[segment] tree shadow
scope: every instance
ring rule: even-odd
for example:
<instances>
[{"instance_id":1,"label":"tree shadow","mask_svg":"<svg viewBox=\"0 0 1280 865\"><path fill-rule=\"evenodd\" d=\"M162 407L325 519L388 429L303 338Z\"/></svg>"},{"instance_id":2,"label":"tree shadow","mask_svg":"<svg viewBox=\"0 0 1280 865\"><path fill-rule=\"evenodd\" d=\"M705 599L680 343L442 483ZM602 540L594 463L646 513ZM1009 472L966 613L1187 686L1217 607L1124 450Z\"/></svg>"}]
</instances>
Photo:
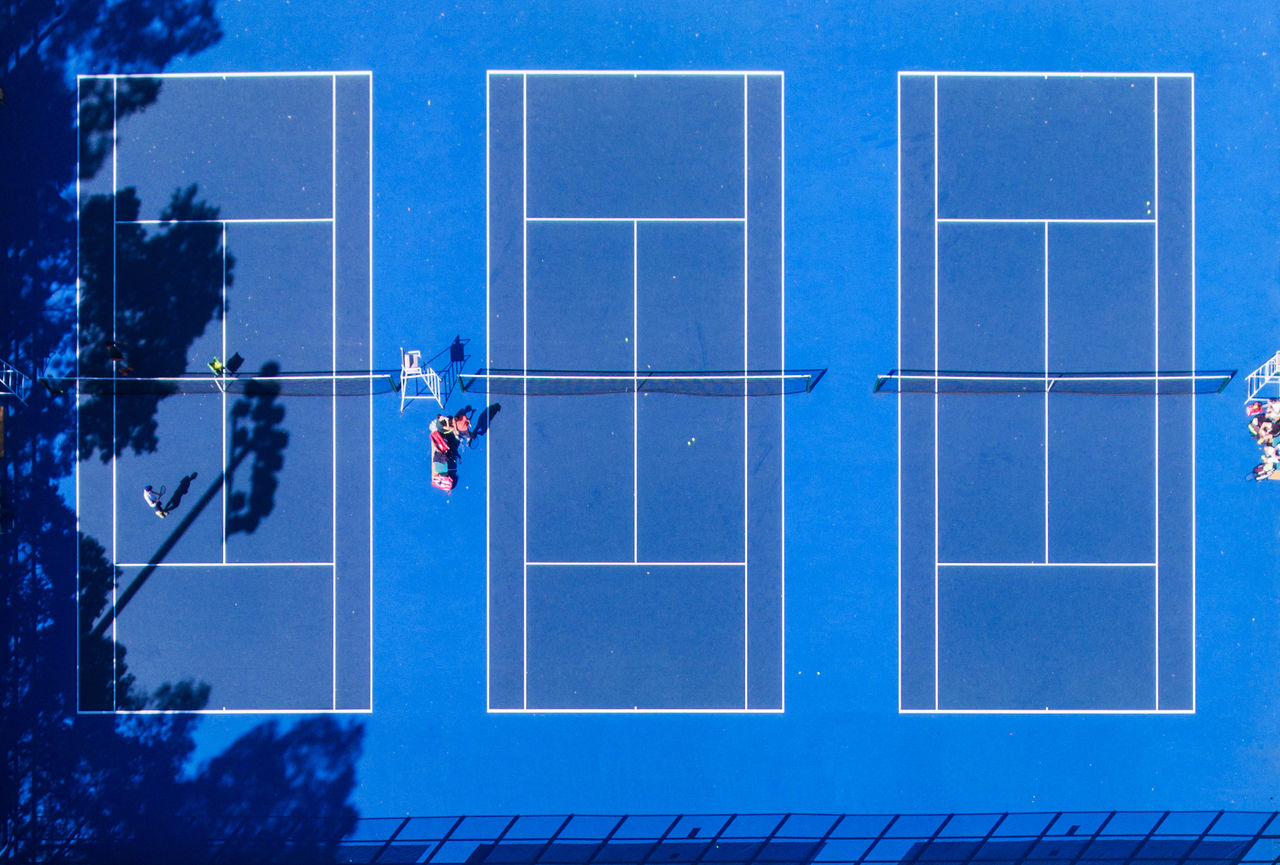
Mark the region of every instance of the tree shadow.
<instances>
[{"instance_id":1,"label":"tree shadow","mask_svg":"<svg viewBox=\"0 0 1280 865\"><path fill-rule=\"evenodd\" d=\"M154 451L158 443L156 415L160 401L176 392L176 387L141 381L146 378L172 378L186 373L191 346L212 321L221 319L223 290L233 281L234 258L223 249L221 224L214 222L191 222L183 220L217 220L218 208L197 200L195 185L176 192L160 214L167 224L155 226L128 222L139 218L141 203L132 187L111 195L92 196L82 207L80 225L80 282L78 368L81 378L101 378L100 388L86 382L80 406L80 458L87 459L96 452L104 463L128 450L139 453ZM112 359L112 343L128 358L124 367ZM138 382L117 381L126 372Z\"/></svg>"},{"instance_id":2,"label":"tree shadow","mask_svg":"<svg viewBox=\"0 0 1280 865\"><path fill-rule=\"evenodd\" d=\"M357 813L348 801L355 784L354 763L362 750L363 728L355 723L341 724L326 715L305 720L284 733L273 720L251 730L203 766L194 781L186 813L197 817L216 816L206 830L214 837L233 837L241 853L230 861L312 862L331 858L337 853L337 841L354 829ZM280 840L285 836L296 850L282 855ZM288 785L276 783L279 778L291 779Z\"/></svg>"},{"instance_id":3,"label":"tree shadow","mask_svg":"<svg viewBox=\"0 0 1280 865\"><path fill-rule=\"evenodd\" d=\"M115 79L84 79L80 84L77 107L79 128L78 179L92 181L102 169L111 153L115 140L115 131L119 121L144 110L156 101L161 87L161 78L137 78Z\"/></svg>"},{"instance_id":4,"label":"tree shadow","mask_svg":"<svg viewBox=\"0 0 1280 865\"><path fill-rule=\"evenodd\" d=\"M245 383L245 398L238 400L231 408L232 432L232 452L239 458L227 469L228 489L232 489L235 481L234 467L247 456L252 456L248 491L233 490L228 500L226 531L228 535L239 532L253 533L264 518L272 512L278 483L277 475L284 465L283 451L289 444L289 433L279 427L285 416L285 407L277 402L280 386L269 382L250 380ZM273 361L263 365L258 375L267 377L280 375L280 365Z\"/></svg>"},{"instance_id":5,"label":"tree shadow","mask_svg":"<svg viewBox=\"0 0 1280 865\"><path fill-rule=\"evenodd\" d=\"M352 792L362 728L323 717L283 731L270 724L253 729L219 757L190 772L198 716L188 711L204 701L200 684L179 681L138 696L123 646L91 631L115 593L119 576L103 543L79 531L69 492L80 446L103 457L154 446L155 400L143 399L127 412L123 431L114 436L100 425L80 441L71 400L39 397L9 416L0 474L14 514L12 530L0 535L0 632L8 653L0 675L0 854L13 861L171 862L183 861L326 861L353 824ZM159 79L120 79L75 91L77 70L161 71L174 59L206 49L221 37L213 0L13 0L0 23L0 82L7 103L0 110L0 236L1 356L34 372L47 357L76 358L77 289L88 292L93 322L106 339L124 339L138 374L159 375L178 370L194 335L218 314L207 277L167 271L166 263L220 260L220 240L205 228L174 224L151 227L116 225L125 285L157 282L125 303L126 318L114 323L104 297L107 233L117 215L140 212L132 189L84 200L89 241L83 284L77 271L77 149L82 183L103 172L115 122L153 103L162 91ZM170 219L218 213L190 188L177 193L166 209ZM276 813L322 817L305 829L267 819ZM179 711L138 715L107 715L113 695L117 706ZM89 339L83 362L93 365L103 339ZM221 831L235 837L214 843Z\"/></svg>"},{"instance_id":6,"label":"tree shadow","mask_svg":"<svg viewBox=\"0 0 1280 865\"><path fill-rule=\"evenodd\" d=\"M283 464L282 452L288 441L288 433L277 428L284 417L284 407L274 404L279 392L279 385L250 380L245 387L246 399L238 400L231 411L235 428L232 438L232 449L227 467L210 485L129 584L110 601L103 598L96 610L89 636L96 639L105 638L112 624L144 586L199 517L231 484L238 467L250 456L254 457L250 494L238 493L243 510L238 513L231 511L238 499L234 493L229 500L226 531L252 531L273 508L275 490L278 485L275 475ZM262 375L274 375L279 372L273 362L262 368ZM243 426L245 417L253 421L253 426ZM187 487L193 474L182 480ZM147 700L159 699L160 691L155 695ZM173 692L166 695L171 698L180 694Z\"/></svg>"}]
</instances>

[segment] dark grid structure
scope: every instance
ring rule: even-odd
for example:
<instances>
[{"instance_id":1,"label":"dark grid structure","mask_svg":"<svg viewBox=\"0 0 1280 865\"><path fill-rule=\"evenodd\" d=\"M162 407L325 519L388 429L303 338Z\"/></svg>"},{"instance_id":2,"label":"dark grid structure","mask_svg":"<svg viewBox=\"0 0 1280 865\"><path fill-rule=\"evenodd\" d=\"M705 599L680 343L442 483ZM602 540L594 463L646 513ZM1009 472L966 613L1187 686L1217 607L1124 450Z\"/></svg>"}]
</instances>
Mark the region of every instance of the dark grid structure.
<instances>
[{"instance_id":1,"label":"dark grid structure","mask_svg":"<svg viewBox=\"0 0 1280 865\"><path fill-rule=\"evenodd\" d=\"M342 845L339 861L353 863L424 862L454 865L595 865L640 865L654 863L737 865L807 865L811 863L919 863L923 865L1081 865L1094 862L1112 865L1238 865L1280 862L1280 822L1277 812L1146 812L1114 811L919 815L743 814L723 815L574 815L363 818Z\"/></svg>"},{"instance_id":2,"label":"dark grid structure","mask_svg":"<svg viewBox=\"0 0 1280 865\"><path fill-rule=\"evenodd\" d=\"M184 848L183 862L328 861L343 863L439 863L443 865L717 865L1003 865L1259 865L1280 863L1280 812L1158 812L1114 811L907 815L793 814L551 815L360 818L348 836L335 845L329 839L343 830L319 820L288 818L189 818L179 835L209 839L203 856ZM24 861L49 862L117 861L116 851L132 839L97 840L70 833L35 838L0 837L0 860L11 861L15 850L23 849Z\"/></svg>"}]
</instances>

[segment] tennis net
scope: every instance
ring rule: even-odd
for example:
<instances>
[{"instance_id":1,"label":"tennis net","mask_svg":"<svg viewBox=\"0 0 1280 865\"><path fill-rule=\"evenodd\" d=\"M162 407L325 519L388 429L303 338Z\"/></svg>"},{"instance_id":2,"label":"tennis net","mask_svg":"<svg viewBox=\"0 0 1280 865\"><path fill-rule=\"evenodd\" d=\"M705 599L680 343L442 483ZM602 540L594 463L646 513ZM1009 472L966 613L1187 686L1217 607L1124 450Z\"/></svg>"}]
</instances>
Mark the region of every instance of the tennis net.
<instances>
[{"instance_id":1,"label":"tennis net","mask_svg":"<svg viewBox=\"0 0 1280 865\"><path fill-rule=\"evenodd\" d=\"M192 373L169 377L94 377L44 378L40 380L51 393L65 392L88 396L106 395L123 396L165 396L179 394L275 394L285 396L361 396L397 392L400 386L397 371L275 373L270 375L218 375L211 373Z\"/></svg>"},{"instance_id":2,"label":"tennis net","mask_svg":"<svg viewBox=\"0 0 1280 865\"><path fill-rule=\"evenodd\" d=\"M1028 373L896 369L877 377L874 390L899 393L954 394L1034 393L1039 392L1105 395L1187 395L1220 393L1237 374L1234 370L1135 372L1050 372Z\"/></svg>"},{"instance_id":3,"label":"tennis net","mask_svg":"<svg viewBox=\"0 0 1280 865\"><path fill-rule=\"evenodd\" d=\"M743 397L748 396L772 396L810 392L826 373L826 369L718 372L630 371L608 371L527 370L490 368L459 376L463 391L500 395L595 395L648 392L699 396Z\"/></svg>"}]
</instances>

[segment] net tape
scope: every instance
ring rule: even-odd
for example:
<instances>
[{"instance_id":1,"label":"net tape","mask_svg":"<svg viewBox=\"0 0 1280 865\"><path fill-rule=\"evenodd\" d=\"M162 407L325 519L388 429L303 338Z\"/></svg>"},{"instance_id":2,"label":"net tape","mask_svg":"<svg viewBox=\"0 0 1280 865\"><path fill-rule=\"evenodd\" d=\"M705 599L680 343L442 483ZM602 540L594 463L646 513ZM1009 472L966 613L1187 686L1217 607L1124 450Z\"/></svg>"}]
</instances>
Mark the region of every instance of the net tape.
<instances>
[{"instance_id":1,"label":"net tape","mask_svg":"<svg viewBox=\"0 0 1280 865\"><path fill-rule=\"evenodd\" d=\"M197 373L168 377L109 377L49 378L42 380L47 388L56 392L62 390L85 396L105 395L124 396L163 396L179 394L213 394L307 396L361 396L397 392L399 388L399 370L394 371L356 372L285 373L264 376L252 375L218 376L211 373Z\"/></svg>"},{"instance_id":2,"label":"net tape","mask_svg":"<svg viewBox=\"0 0 1280 865\"><path fill-rule=\"evenodd\" d=\"M501 395L588 395L643 392L730 397L779 395L809 392L826 373L826 369L775 371L681 373L664 371L620 372L483 369L476 373L458 376L463 391ZM399 370L388 371L219 376L209 373L194 373L168 377L116 377L44 378L42 383L53 392L66 391L83 396L164 396L180 394L212 394L306 396L360 396L399 392Z\"/></svg>"},{"instance_id":3,"label":"net tape","mask_svg":"<svg viewBox=\"0 0 1280 865\"><path fill-rule=\"evenodd\" d=\"M826 369L718 372L632 371L609 371L527 370L490 368L459 376L463 391L501 395L594 395L640 393L661 393L685 395L738 397L749 396L777 396L811 391L826 373Z\"/></svg>"},{"instance_id":4,"label":"net tape","mask_svg":"<svg viewBox=\"0 0 1280 865\"><path fill-rule=\"evenodd\" d=\"M1236 375L1236 370L1139 372L1071 372L1025 373L896 369L877 377L874 391L932 394L1063 393L1104 395L1186 395L1220 393Z\"/></svg>"}]
</instances>

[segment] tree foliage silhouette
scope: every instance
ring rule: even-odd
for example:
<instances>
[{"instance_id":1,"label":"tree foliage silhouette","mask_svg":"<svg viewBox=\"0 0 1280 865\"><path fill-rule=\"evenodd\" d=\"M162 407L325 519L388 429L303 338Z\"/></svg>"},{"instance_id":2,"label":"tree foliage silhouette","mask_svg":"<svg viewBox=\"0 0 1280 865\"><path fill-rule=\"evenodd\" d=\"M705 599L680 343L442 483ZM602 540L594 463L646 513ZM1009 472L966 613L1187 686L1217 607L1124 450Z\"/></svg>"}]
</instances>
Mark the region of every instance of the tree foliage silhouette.
<instances>
[{"instance_id":1,"label":"tree foliage silhouette","mask_svg":"<svg viewBox=\"0 0 1280 865\"><path fill-rule=\"evenodd\" d=\"M182 711L137 715L78 713L115 707L178 710L202 705L208 693L198 682L176 682L139 697L121 645L91 630L110 605L120 577L102 540L80 534L68 497L80 442L71 402L38 395L8 418L0 481L14 525L0 536L0 629L8 659L0 669L0 735L5 757L0 778L0 856L16 861L157 862L328 860L355 820L350 803L363 728L320 716L283 731L271 723L257 727L222 754L191 770L198 716ZM0 23L0 84L6 99L0 111L0 247L0 286L7 314L0 317L0 356L34 367L48 357L75 358L77 345L77 180L90 181L106 165L114 124L161 98L162 82L155 78L119 79L110 89L87 82L78 95L73 71L154 72L216 43L221 35L212 0L13 0ZM217 313L205 271L193 274L164 274L150 299L143 297L144 326L134 336L159 375ZM149 231L117 230L128 278L144 282L159 275L146 269L177 256L211 262L220 242L205 232L170 226ZM101 459L154 446L154 405L129 418L115 435L95 430L86 446ZM173 215L217 213L190 189L176 191L166 210ZM136 194L122 189L116 198L91 199L86 208L136 209ZM90 211L84 224L93 232L109 217ZM234 827L230 846L212 843ZM168 343L150 343L152 333L163 334ZM174 292L195 292L176 303ZM302 826L303 814L320 818Z\"/></svg>"},{"instance_id":2,"label":"tree foliage silhouette","mask_svg":"<svg viewBox=\"0 0 1280 865\"><path fill-rule=\"evenodd\" d=\"M195 185L174 193L160 216L167 223L156 228L129 222L137 219L142 205L132 187L111 195L92 196L83 207L80 222L79 368L82 376L112 376L107 342L124 341L136 376L173 377L185 373L190 346L212 320L220 318L223 286L233 282L234 257L223 251L219 224L190 220L216 220L218 209L198 200ZM170 394L160 391L116 401L108 394L93 394L79 405L80 458L96 453L104 463L128 450L137 453L153 451L158 444L156 414L159 402Z\"/></svg>"}]
</instances>

